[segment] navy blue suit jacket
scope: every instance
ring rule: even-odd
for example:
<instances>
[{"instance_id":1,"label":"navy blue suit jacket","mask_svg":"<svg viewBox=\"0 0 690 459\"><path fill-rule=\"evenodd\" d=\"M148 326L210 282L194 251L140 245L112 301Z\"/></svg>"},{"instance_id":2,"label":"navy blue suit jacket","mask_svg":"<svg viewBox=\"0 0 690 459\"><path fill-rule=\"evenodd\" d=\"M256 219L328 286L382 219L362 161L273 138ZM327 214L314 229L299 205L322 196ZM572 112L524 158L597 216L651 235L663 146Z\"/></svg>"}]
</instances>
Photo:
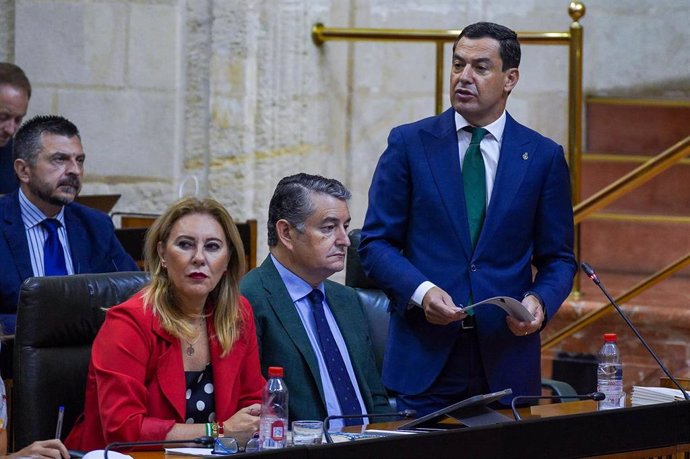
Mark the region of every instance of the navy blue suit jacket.
<instances>
[{"instance_id":1,"label":"navy blue suit jacket","mask_svg":"<svg viewBox=\"0 0 690 459\"><path fill-rule=\"evenodd\" d=\"M136 263L125 251L115 235L112 221L106 214L91 208L75 203L65 206L64 217L75 274L88 273L99 273L123 271L139 271ZM0 199L0 314L16 314L19 289L22 282L33 275L28 243L19 205L18 190ZM13 324L6 321L6 325L13 329Z\"/></svg>"},{"instance_id":2,"label":"navy blue suit jacket","mask_svg":"<svg viewBox=\"0 0 690 459\"><path fill-rule=\"evenodd\" d=\"M13 141L11 138L8 143L0 148L0 195L10 193L19 188L19 183L14 171L13 162Z\"/></svg>"},{"instance_id":3,"label":"navy blue suit jacket","mask_svg":"<svg viewBox=\"0 0 690 459\"><path fill-rule=\"evenodd\" d=\"M375 172L369 194L369 206L363 227L360 254L367 275L392 296L392 312L383 370L383 381L386 387L405 394L423 393L440 374L458 333L459 323L441 326L428 323L420 307L407 308L413 292L424 281L430 281L449 293L456 304L466 304L471 291L476 302L499 294L521 299L529 289L539 294L544 301L548 318L553 317L571 290L576 264L573 252L573 220L569 175L562 148L554 142L523 126L507 115L494 187L481 234L473 253L468 229L454 112L451 108L442 114L392 129ZM540 393L540 339L538 333L516 337L506 326L504 313L499 307L485 306L476 309L476 326L487 383L492 391L512 388L514 395ZM533 279L532 264L538 271Z\"/></svg>"}]
</instances>

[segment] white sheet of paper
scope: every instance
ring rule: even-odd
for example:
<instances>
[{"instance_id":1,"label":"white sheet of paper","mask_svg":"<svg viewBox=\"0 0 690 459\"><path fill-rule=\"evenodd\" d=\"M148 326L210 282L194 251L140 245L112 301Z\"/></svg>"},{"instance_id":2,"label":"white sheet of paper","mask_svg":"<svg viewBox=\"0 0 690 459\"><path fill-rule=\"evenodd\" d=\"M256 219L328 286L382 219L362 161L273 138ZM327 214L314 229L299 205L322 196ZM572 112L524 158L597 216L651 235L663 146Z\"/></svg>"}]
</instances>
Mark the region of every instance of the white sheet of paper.
<instances>
[{"instance_id":1,"label":"white sheet of paper","mask_svg":"<svg viewBox=\"0 0 690 459\"><path fill-rule=\"evenodd\" d=\"M104 459L104 450L93 450L86 453L83 457L83 459ZM118 451L108 451L108 459L133 459L132 456L117 452Z\"/></svg>"},{"instance_id":2,"label":"white sheet of paper","mask_svg":"<svg viewBox=\"0 0 690 459\"><path fill-rule=\"evenodd\" d=\"M534 320L533 316L525 307L522 303L511 297L503 296L499 296L487 299L462 308L463 312L466 312L479 306L489 304L500 307L513 317L521 321L530 322Z\"/></svg>"}]
</instances>

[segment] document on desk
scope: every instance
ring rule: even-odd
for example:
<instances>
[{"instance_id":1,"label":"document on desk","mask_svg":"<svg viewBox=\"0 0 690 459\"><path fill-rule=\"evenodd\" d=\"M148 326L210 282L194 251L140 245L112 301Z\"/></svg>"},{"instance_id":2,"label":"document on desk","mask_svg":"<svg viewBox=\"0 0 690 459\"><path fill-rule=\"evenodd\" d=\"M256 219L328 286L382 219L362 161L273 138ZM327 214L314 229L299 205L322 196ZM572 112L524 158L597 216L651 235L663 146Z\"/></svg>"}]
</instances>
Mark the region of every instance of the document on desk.
<instances>
[{"instance_id":1,"label":"document on desk","mask_svg":"<svg viewBox=\"0 0 690 459\"><path fill-rule=\"evenodd\" d=\"M511 297L503 296L499 296L487 299L462 308L463 313L483 305L494 305L500 307L510 315L518 320L526 322L530 322L534 320L533 316L522 303Z\"/></svg>"},{"instance_id":2,"label":"document on desk","mask_svg":"<svg viewBox=\"0 0 690 459\"><path fill-rule=\"evenodd\" d=\"M356 433L350 432L329 432L330 435L334 443L372 439L401 435L415 434L418 432L404 431L397 431L384 430L368 429L363 432Z\"/></svg>"},{"instance_id":3,"label":"document on desk","mask_svg":"<svg viewBox=\"0 0 690 459\"><path fill-rule=\"evenodd\" d=\"M83 457L83 459L104 459L104 450L93 450L86 453ZM108 451L108 459L133 459L133 457L116 451Z\"/></svg>"},{"instance_id":4,"label":"document on desk","mask_svg":"<svg viewBox=\"0 0 690 459\"><path fill-rule=\"evenodd\" d=\"M213 448L183 447L181 448L165 448L165 455L180 455L200 457L220 457L212 453Z\"/></svg>"}]
</instances>

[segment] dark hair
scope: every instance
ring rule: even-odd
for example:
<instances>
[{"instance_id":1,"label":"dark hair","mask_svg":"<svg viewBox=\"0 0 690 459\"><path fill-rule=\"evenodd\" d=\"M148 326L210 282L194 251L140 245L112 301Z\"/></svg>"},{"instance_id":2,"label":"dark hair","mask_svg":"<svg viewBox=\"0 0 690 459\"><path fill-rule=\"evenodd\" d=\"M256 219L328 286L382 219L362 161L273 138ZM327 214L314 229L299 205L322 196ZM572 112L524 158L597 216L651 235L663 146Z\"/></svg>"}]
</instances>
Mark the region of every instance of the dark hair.
<instances>
[{"instance_id":1,"label":"dark hair","mask_svg":"<svg viewBox=\"0 0 690 459\"><path fill-rule=\"evenodd\" d=\"M75 136L81 139L78 129L74 124L65 118L55 115L38 115L27 121L19 128L14 138L13 159L22 159L32 166L35 165L38 154L43 147L41 135L45 133L62 136L70 138Z\"/></svg>"},{"instance_id":2,"label":"dark hair","mask_svg":"<svg viewBox=\"0 0 690 459\"><path fill-rule=\"evenodd\" d=\"M301 173L282 178L276 188L270 202L267 226L268 232L268 244L270 248L277 245L278 239L276 229L277 220L285 219L301 233L304 229L304 223L315 211L311 197L311 193L323 193L340 200L346 201L350 199L351 195L350 191L338 180L325 178L321 176Z\"/></svg>"},{"instance_id":3,"label":"dark hair","mask_svg":"<svg viewBox=\"0 0 690 459\"><path fill-rule=\"evenodd\" d=\"M499 53L503 64L502 71L505 71L511 68L518 68L521 60L521 50L517 35L513 30L501 25L489 22L478 22L467 26L463 29L453 45L453 52L455 52L456 44L464 37L471 39L477 39L489 37L499 42L500 48Z\"/></svg>"},{"instance_id":4,"label":"dark hair","mask_svg":"<svg viewBox=\"0 0 690 459\"><path fill-rule=\"evenodd\" d=\"M31 85L24 71L18 66L14 64L6 62L0 62L0 85L9 85L21 89L26 92L27 98L31 98Z\"/></svg>"}]
</instances>

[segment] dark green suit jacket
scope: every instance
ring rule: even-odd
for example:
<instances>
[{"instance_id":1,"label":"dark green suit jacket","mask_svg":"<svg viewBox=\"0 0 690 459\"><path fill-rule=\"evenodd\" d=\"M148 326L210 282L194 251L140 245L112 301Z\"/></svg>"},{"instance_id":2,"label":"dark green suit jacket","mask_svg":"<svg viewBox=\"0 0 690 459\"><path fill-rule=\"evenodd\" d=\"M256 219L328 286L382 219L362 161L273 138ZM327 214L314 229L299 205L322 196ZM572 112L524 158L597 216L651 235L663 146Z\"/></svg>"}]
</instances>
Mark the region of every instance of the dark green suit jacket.
<instances>
[{"instance_id":1,"label":"dark green suit jacket","mask_svg":"<svg viewBox=\"0 0 690 459\"><path fill-rule=\"evenodd\" d=\"M262 373L267 377L268 366L283 366L285 373L285 380L289 393L289 420L310 419L322 420L327 416L326 405L316 356L295 306L269 255L261 265L248 273L242 280L240 286L241 292L249 301L254 311ZM360 391L368 413L387 413L391 411L387 396L376 367L364 311L355 291L349 287L327 280L325 284L326 298L347 346Z\"/></svg>"}]
</instances>

